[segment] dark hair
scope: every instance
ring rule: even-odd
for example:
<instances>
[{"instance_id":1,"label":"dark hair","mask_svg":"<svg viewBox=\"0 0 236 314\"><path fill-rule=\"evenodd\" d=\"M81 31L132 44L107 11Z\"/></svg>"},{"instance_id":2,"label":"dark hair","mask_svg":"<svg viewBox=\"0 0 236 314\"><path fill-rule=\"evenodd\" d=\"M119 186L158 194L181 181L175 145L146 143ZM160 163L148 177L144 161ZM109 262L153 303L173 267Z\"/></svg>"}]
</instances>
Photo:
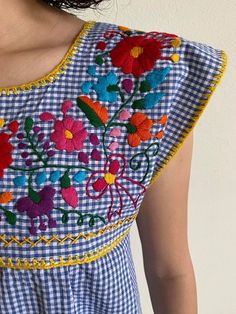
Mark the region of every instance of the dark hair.
<instances>
[{"instance_id":1,"label":"dark hair","mask_svg":"<svg viewBox=\"0 0 236 314\"><path fill-rule=\"evenodd\" d=\"M74 9L76 10L81 9L92 8L93 9L97 7L99 3L100 3L105 0L42 0L45 2L49 5L61 9Z\"/></svg>"}]
</instances>

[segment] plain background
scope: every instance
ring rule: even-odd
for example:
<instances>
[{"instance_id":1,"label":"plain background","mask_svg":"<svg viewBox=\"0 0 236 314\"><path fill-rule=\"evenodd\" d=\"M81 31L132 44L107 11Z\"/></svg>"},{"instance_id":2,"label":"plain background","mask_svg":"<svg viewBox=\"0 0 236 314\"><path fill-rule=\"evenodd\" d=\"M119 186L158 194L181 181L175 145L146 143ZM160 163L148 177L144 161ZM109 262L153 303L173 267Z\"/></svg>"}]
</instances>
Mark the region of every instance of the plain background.
<instances>
[{"instance_id":1,"label":"plain background","mask_svg":"<svg viewBox=\"0 0 236 314\"><path fill-rule=\"evenodd\" d=\"M199 314L236 314L236 165L236 125L235 121L236 111L236 0L184 0L180 1L170 0L109 0L100 6L100 11L87 10L78 14L81 19L108 22L146 31L160 31L174 33L187 39L205 43L217 48L224 49L228 55L228 65L224 76L207 106L194 128L194 146L190 184L188 225L189 243L197 281ZM153 314L152 308L143 268L143 264L141 246L136 224L134 223L131 231L132 247L142 304L143 314Z\"/></svg>"}]
</instances>

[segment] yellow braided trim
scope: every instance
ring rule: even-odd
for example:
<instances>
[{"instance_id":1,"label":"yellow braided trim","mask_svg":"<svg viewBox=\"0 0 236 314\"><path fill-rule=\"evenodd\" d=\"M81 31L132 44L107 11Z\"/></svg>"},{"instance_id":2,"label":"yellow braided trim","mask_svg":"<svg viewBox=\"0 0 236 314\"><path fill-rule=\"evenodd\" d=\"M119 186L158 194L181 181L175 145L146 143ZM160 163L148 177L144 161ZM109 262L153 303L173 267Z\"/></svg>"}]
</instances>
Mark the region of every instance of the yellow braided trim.
<instances>
[{"instance_id":1,"label":"yellow braided trim","mask_svg":"<svg viewBox=\"0 0 236 314\"><path fill-rule=\"evenodd\" d=\"M131 227L129 227L121 236L117 237L114 241L110 241L110 243L96 249L96 251L92 251L92 250L87 253L83 253L83 258L81 258L77 255L73 256L69 255L66 261L63 256L59 256L59 261L56 262L53 257L49 258L49 261L45 261L45 259L32 259L32 261L26 259L22 260L19 258L16 259L16 262L13 262L11 257L7 258L7 261L0 257L0 267L4 268L25 269L46 269L63 266L72 266L80 264L88 263L97 259L105 255L118 245L129 233Z\"/></svg>"},{"instance_id":2,"label":"yellow braided trim","mask_svg":"<svg viewBox=\"0 0 236 314\"><path fill-rule=\"evenodd\" d=\"M81 31L80 32L77 36L68 50L66 54L58 65L51 71L46 75L39 79L30 82L25 84L18 85L7 87L0 87L0 95L1 97L3 91L5 91L7 95L10 95L10 91L13 91L14 94L18 94L18 90L20 89L24 91L28 89L32 91L32 86L39 88L41 84L42 85L47 85L47 81L51 82L54 80L59 78L58 75L64 73L64 69L66 69L68 64L72 62L70 59L73 59L81 44L81 40L87 36L89 30L95 25L96 21L85 21Z\"/></svg>"},{"instance_id":3,"label":"yellow braided trim","mask_svg":"<svg viewBox=\"0 0 236 314\"><path fill-rule=\"evenodd\" d=\"M152 186L152 185L156 180L159 176L161 172L172 158L179 150L183 144L186 139L188 135L195 125L206 107L212 96L213 95L216 88L224 75L227 64L228 58L226 52L223 50L221 50L221 63L218 69L217 69L220 73L216 75L214 75L209 87L208 88L211 92L201 95L206 98L204 99L200 99L199 101L201 105L197 106L195 115L192 119L191 123L184 129L179 138L178 141L181 141L175 143L168 154L162 162L159 169L155 171L149 184L148 187Z\"/></svg>"},{"instance_id":4,"label":"yellow braided trim","mask_svg":"<svg viewBox=\"0 0 236 314\"><path fill-rule=\"evenodd\" d=\"M135 219L138 214L138 210L134 215L129 216L110 225L103 228L99 229L95 232L90 232L86 233L82 232L75 236L71 234L67 234L65 237L61 238L57 235L53 235L52 237L48 238L44 236L40 236L37 240L33 241L28 237L23 238L23 240L18 239L16 236L13 236L8 239L6 239L4 234L0 235L0 243L3 242L6 244L2 247L8 247L15 243L19 246L21 246L26 243L26 244L30 244L31 247L35 247L42 242L48 245L57 240L60 245L64 244L65 241L70 240L72 241L68 244L73 244L77 243L80 238L84 238L86 240L96 237L103 234L108 231L111 231L118 228L126 223L130 223L131 222Z\"/></svg>"}]
</instances>

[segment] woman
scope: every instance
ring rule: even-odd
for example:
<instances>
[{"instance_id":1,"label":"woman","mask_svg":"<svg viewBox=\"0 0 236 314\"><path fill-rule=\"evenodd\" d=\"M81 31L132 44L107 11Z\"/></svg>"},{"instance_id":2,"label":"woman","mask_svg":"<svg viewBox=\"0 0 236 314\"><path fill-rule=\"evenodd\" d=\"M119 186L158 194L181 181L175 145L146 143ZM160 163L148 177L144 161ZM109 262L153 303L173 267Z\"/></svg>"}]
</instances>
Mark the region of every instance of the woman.
<instances>
[{"instance_id":1,"label":"woman","mask_svg":"<svg viewBox=\"0 0 236 314\"><path fill-rule=\"evenodd\" d=\"M84 21L62 9L67 8L79 9L93 7L101 1L85 0L72 1L0 0L0 70L0 204L1 214L0 305L1 313L103 313L122 314L142 313L130 246L129 229L136 218L142 246L145 270L154 312L160 314L197 314L197 303L195 279L187 238L187 204L193 141L192 129L221 78L226 66L226 55L224 51L200 43L189 41L174 34L141 31L118 25L92 21Z\"/></svg>"}]
</instances>

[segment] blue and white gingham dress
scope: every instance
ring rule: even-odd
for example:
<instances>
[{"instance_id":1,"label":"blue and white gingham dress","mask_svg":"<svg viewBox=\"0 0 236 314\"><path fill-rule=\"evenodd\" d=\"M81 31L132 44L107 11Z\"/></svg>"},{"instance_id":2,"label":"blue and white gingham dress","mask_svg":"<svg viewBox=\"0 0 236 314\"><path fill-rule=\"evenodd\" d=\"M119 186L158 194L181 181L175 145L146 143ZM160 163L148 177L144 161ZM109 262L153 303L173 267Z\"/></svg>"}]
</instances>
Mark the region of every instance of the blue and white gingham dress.
<instances>
[{"instance_id":1,"label":"blue and white gingham dress","mask_svg":"<svg viewBox=\"0 0 236 314\"><path fill-rule=\"evenodd\" d=\"M147 32L105 22L87 21L60 64L44 77L20 86L0 88L0 294L0 314L28 313L99 314L133 314L142 313L140 299L130 245L130 229L137 215L142 201L147 190L157 178L163 168L178 150L195 124L220 80L227 63L226 52L208 45L188 40L176 35L157 31Z\"/></svg>"}]
</instances>

